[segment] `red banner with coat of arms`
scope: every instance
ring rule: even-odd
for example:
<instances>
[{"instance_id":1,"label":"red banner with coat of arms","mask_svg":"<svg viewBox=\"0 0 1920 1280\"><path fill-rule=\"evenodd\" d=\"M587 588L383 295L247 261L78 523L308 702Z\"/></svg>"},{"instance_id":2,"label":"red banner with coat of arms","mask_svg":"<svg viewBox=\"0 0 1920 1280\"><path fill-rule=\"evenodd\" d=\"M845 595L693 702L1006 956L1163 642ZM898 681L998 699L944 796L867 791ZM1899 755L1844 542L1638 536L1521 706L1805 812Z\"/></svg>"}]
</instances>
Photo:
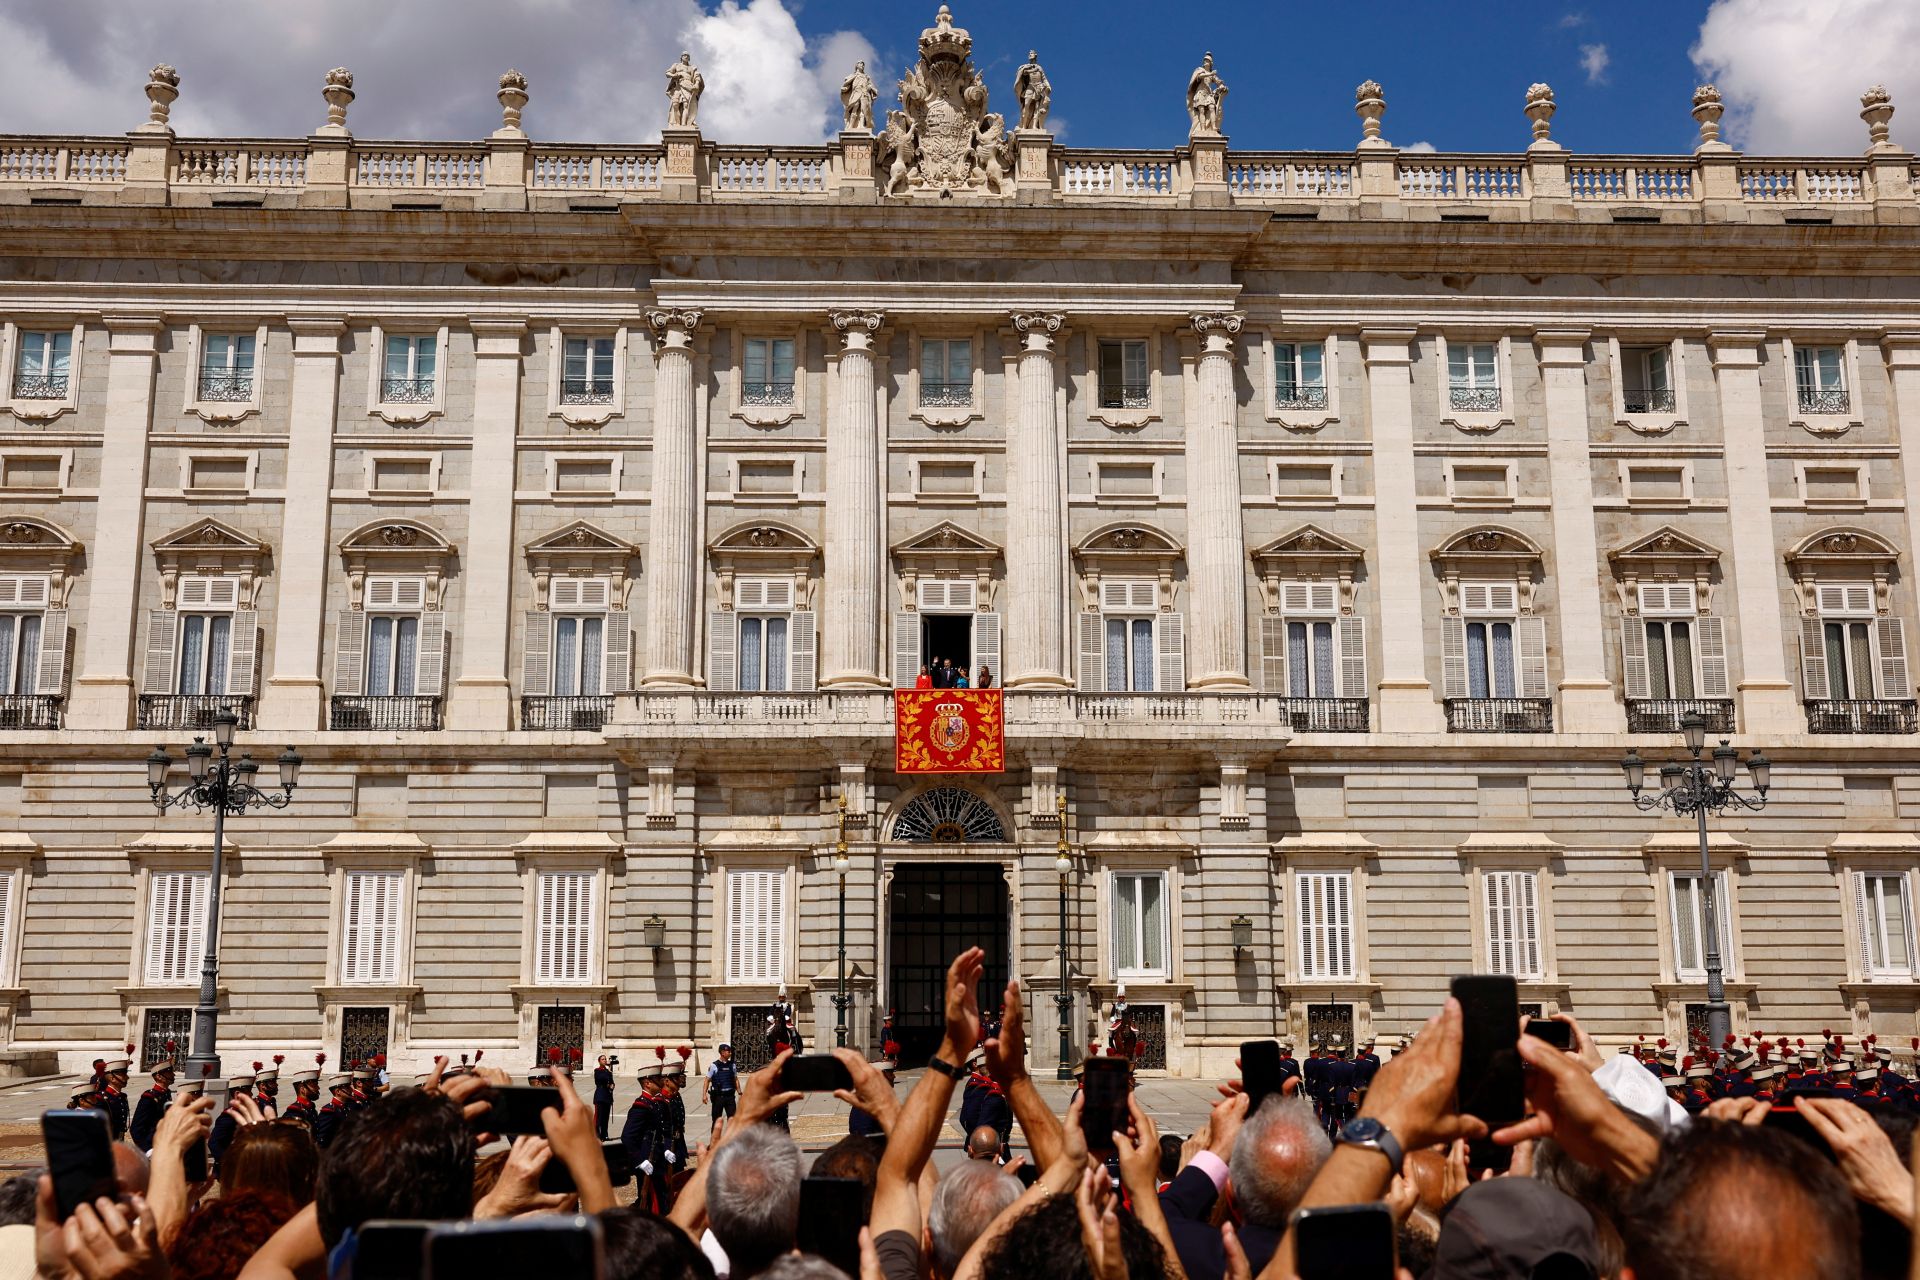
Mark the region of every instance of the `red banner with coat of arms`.
<instances>
[{"instance_id":1,"label":"red banner with coat of arms","mask_svg":"<svg viewBox=\"0 0 1920 1280\"><path fill-rule=\"evenodd\" d=\"M896 771L904 774L1004 772L1005 764L1003 690L996 689L901 689L895 691L896 735Z\"/></svg>"}]
</instances>

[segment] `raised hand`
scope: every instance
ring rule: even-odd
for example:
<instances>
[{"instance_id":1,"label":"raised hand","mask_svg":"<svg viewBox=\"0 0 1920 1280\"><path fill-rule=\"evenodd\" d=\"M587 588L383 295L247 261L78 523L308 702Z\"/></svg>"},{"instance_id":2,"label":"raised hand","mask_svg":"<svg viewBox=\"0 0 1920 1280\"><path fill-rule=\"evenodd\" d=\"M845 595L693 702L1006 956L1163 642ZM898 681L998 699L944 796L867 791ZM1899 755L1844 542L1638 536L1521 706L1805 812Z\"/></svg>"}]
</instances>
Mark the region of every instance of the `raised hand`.
<instances>
[{"instance_id":1,"label":"raised hand","mask_svg":"<svg viewBox=\"0 0 1920 1280\"><path fill-rule=\"evenodd\" d=\"M1027 1074L1025 1058L1026 1046L1022 992L1017 978L1009 982L1003 995L1001 1026L998 1035L987 1040L983 1047L987 1068L993 1079L1005 1088Z\"/></svg>"},{"instance_id":2,"label":"raised hand","mask_svg":"<svg viewBox=\"0 0 1920 1280\"><path fill-rule=\"evenodd\" d=\"M984 974L984 949L973 947L959 954L949 967L946 980L945 1011L945 1030L947 1042L963 1058L979 1044L980 1020L976 990Z\"/></svg>"}]
</instances>

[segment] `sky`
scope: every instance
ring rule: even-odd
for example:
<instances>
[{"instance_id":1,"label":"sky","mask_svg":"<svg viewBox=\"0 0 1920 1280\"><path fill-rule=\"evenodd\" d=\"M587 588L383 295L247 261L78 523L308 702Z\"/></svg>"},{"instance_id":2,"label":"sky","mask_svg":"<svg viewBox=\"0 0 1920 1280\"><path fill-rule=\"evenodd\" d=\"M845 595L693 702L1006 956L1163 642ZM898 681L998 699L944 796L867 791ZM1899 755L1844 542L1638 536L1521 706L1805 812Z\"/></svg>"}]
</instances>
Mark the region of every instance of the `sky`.
<instances>
[{"instance_id":1,"label":"sky","mask_svg":"<svg viewBox=\"0 0 1920 1280\"><path fill-rule=\"evenodd\" d=\"M1546 80L1557 94L1553 137L1577 152L1675 153L1691 150L1698 134L1688 111L1695 84L1716 82L1728 106L1726 138L1754 154L1857 154L1867 145L1857 98L1870 84L1884 83L1911 118L1893 120L1893 140L1920 147L1920 0L1380 0L1326 6L1251 0L1148 4L1137 0L953 0L956 24L967 28L995 110L1016 115L1010 84L1029 47L1037 49L1054 87L1052 127L1068 146L1170 148L1185 141L1184 84L1203 53L1211 50L1229 87L1225 126L1235 149L1350 149L1361 133L1352 109L1354 85L1370 77L1385 86L1384 137L1399 146L1446 151L1520 151L1531 137L1522 109L1528 84ZM838 87L857 59L866 58L887 106L938 4L901 0L18 0L0 0L0 47L12 52L0 89L0 133L121 133L145 120L147 68L165 60L182 75L172 123L182 136L277 137L305 135L325 120L320 88L329 67L347 66L356 76L348 127L362 139L473 140L498 127L497 75L512 66L531 82L524 127L536 140L627 143L655 140L665 117L664 69L684 48L707 80L699 120L706 137L728 143L818 143L839 127Z\"/></svg>"}]
</instances>

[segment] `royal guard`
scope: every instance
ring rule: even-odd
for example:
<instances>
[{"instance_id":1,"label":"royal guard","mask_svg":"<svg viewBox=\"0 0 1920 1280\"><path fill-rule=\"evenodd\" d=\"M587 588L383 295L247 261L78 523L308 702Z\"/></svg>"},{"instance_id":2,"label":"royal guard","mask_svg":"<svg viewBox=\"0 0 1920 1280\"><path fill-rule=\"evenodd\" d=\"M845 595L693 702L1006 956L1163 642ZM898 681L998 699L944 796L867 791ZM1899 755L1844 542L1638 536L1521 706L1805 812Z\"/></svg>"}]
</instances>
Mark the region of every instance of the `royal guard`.
<instances>
[{"instance_id":1,"label":"royal guard","mask_svg":"<svg viewBox=\"0 0 1920 1280\"><path fill-rule=\"evenodd\" d=\"M298 1121L311 1129L316 1125L318 1110L317 1103L320 1086L319 1081L325 1054L316 1054L314 1067L293 1073L289 1081L295 1095L284 1111L284 1118Z\"/></svg>"},{"instance_id":2,"label":"royal guard","mask_svg":"<svg viewBox=\"0 0 1920 1280\"><path fill-rule=\"evenodd\" d=\"M226 1105L214 1120L208 1139L208 1153L215 1166L237 1133L239 1125L234 1106L241 1097L250 1096L256 1078L251 1074L243 1073L230 1077L227 1083L228 1095Z\"/></svg>"},{"instance_id":3,"label":"royal guard","mask_svg":"<svg viewBox=\"0 0 1920 1280\"><path fill-rule=\"evenodd\" d=\"M789 1051L796 1055L802 1053L802 1040L795 1025L793 1006L783 999L777 1001L767 1019L768 1027L767 1039L770 1051L776 1059L782 1051ZM783 1105L770 1112L765 1122L785 1131L790 1129L789 1106Z\"/></svg>"},{"instance_id":4,"label":"royal guard","mask_svg":"<svg viewBox=\"0 0 1920 1280\"><path fill-rule=\"evenodd\" d=\"M325 1078L324 1084L330 1096L327 1102L318 1109L314 1125L314 1138L316 1146L323 1149L330 1145L352 1110L351 1100L352 1078L350 1072L338 1072Z\"/></svg>"},{"instance_id":5,"label":"royal guard","mask_svg":"<svg viewBox=\"0 0 1920 1280\"><path fill-rule=\"evenodd\" d=\"M107 1059L101 1064L104 1083L99 1092L99 1108L108 1115L112 1138L117 1141L125 1135L129 1122L130 1103L126 1094L134 1045L127 1044L127 1057Z\"/></svg>"},{"instance_id":6,"label":"royal guard","mask_svg":"<svg viewBox=\"0 0 1920 1280\"><path fill-rule=\"evenodd\" d=\"M1713 1068L1704 1061L1697 1062L1690 1054L1681 1063L1683 1077L1686 1082L1686 1088L1680 1104L1691 1114L1697 1115L1703 1112L1713 1099L1709 1087Z\"/></svg>"},{"instance_id":7,"label":"royal guard","mask_svg":"<svg viewBox=\"0 0 1920 1280\"><path fill-rule=\"evenodd\" d=\"M70 1093L68 1110L104 1110L100 1105L105 1086L96 1085L92 1077L74 1086Z\"/></svg>"},{"instance_id":8,"label":"royal guard","mask_svg":"<svg viewBox=\"0 0 1920 1280\"><path fill-rule=\"evenodd\" d=\"M1356 1113L1359 1100L1365 1093L1382 1064L1376 1051L1374 1041L1370 1039L1364 1042L1354 1060L1354 1070L1356 1094Z\"/></svg>"},{"instance_id":9,"label":"royal guard","mask_svg":"<svg viewBox=\"0 0 1920 1280\"><path fill-rule=\"evenodd\" d=\"M1301 1064L1294 1056L1294 1045L1289 1037L1281 1036L1277 1042L1280 1056L1278 1075L1283 1087L1288 1079L1301 1081L1301 1085L1296 1085L1296 1089L1303 1085Z\"/></svg>"},{"instance_id":10,"label":"royal guard","mask_svg":"<svg viewBox=\"0 0 1920 1280\"><path fill-rule=\"evenodd\" d=\"M166 1043L167 1058L158 1064L152 1072L152 1085L144 1091L135 1106L128 1128L128 1136L142 1153L151 1151L155 1129L172 1099L172 1086L176 1073L173 1057L175 1042L169 1039Z\"/></svg>"},{"instance_id":11,"label":"royal guard","mask_svg":"<svg viewBox=\"0 0 1920 1280\"><path fill-rule=\"evenodd\" d=\"M682 1044L676 1048L677 1060L669 1064L666 1074L667 1094L670 1118L669 1131L669 1149L674 1153L676 1166L684 1174L689 1151L685 1131L686 1117L685 1094L689 1063L693 1050L691 1045Z\"/></svg>"},{"instance_id":12,"label":"royal guard","mask_svg":"<svg viewBox=\"0 0 1920 1280\"><path fill-rule=\"evenodd\" d=\"M672 1196L668 1175L672 1162L668 1161L665 1129L668 1122L668 1109L661 1095L665 1069L663 1061L642 1068L639 1074L641 1093L630 1110L627 1126L621 1140L640 1179L639 1203L649 1211L663 1215L670 1211ZM662 1058L665 1050L656 1050Z\"/></svg>"},{"instance_id":13,"label":"royal guard","mask_svg":"<svg viewBox=\"0 0 1920 1280\"><path fill-rule=\"evenodd\" d=\"M279 1111L278 1097L280 1085L279 1076L280 1067L284 1060L284 1055L275 1054L270 1065L264 1065L258 1062L254 1063L255 1079L255 1100L262 1110L277 1115Z\"/></svg>"},{"instance_id":14,"label":"royal guard","mask_svg":"<svg viewBox=\"0 0 1920 1280\"><path fill-rule=\"evenodd\" d=\"M106 1084L105 1069L106 1058L96 1058L92 1063L92 1069L89 1078L89 1083L93 1086L93 1090L97 1092L104 1089Z\"/></svg>"}]
</instances>

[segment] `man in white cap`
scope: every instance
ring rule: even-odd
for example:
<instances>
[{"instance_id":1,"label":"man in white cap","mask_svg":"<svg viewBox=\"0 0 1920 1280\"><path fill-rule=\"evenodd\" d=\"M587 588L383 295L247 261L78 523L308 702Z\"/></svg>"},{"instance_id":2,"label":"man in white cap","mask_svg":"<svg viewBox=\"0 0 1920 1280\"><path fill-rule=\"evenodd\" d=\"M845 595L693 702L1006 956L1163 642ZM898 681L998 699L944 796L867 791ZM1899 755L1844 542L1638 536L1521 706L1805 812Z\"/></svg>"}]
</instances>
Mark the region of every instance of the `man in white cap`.
<instances>
[{"instance_id":1,"label":"man in white cap","mask_svg":"<svg viewBox=\"0 0 1920 1280\"><path fill-rule=\"evenodd\" d=\"M100 1109L107 1114L113 1139L117 1141L125 1135L129 1121L129 1102L126 1096L131 1064L129 1057L117 1057L106 1060L102 1067L105 1083L100 1095ZM128 1045L128 1054L132 1052L133 1046Z\"/></svg>"},{"instance_id":2,"label":"man in white cap","mask_svg":"<svg viewBox=\"0 0 1920 1280\"><path fill-rule=\"evenodd\" d=\"M350 1073L336 1073L326 1078L324 1083L331 1097L317 1112L314 1127L314 1137L317 1148L325 1149L333 1140L350 1111L349 1100L352 1081Z\"/></svg>"},{"instance_id":3,"label":"man in white cap","mask_svg":"<svg viewBox=\"0 0 1920 1280\"><path fill-rule=\"evenodd\" d=\"M320 1068L316 1060L316 1065L293 1073L289 1081L295 1094L283 1113L285 1118L299 1121L311 1130L317 1121Z\"/></svg>"},{"instance_id":4,"label":"man in white cap","mask_svg":"<svg viewBox=\"0 0 1920 1280\"><path fill-rule=\"evenodd\" d=\"M215 1166L238 1132L239 1120L235 1110L235 1103L241 1096L250 1096L255 1077L248 1072L231 1076L228 1081L228 1096L226 1106L214 1121L208 1139L208 1153Z\"/></svg>"},{"instance_id":5,"label":"man in white cap","mask_svg":"<svg viewBox=\"0 0 1920 1280\"><path fill-rule=\"evenodd\" d=\"M128 1129L128 1137L141 1152L150 1152L156 1127L172 1099L171 1087L175 1077L175 1065L170 1059L157 1064L152 1073L153 1084L143 1092L135 1107Z\"/></svg>"}]
</instances>

